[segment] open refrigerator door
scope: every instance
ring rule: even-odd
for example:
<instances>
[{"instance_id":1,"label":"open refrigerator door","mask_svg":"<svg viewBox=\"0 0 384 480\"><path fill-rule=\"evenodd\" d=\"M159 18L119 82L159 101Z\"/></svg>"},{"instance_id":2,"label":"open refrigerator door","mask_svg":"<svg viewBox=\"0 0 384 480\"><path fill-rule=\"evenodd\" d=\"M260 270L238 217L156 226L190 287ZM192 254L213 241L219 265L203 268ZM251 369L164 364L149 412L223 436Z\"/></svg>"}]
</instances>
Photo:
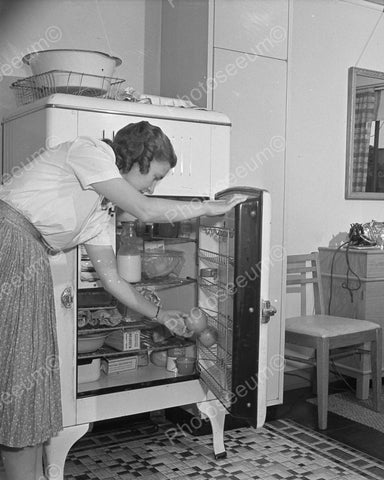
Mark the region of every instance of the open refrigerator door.
<instances>
[{"instance_id":1,"label":"open refrigerator door","mask_svg":"<svg viewBox=\"0 0 384 480\"><path fill-rule=\"evenodd\" d=\"M265 421L266 407L266 386L268 370L267 359L267 332L269 317L275 313L268 301L268 284L270 229L270 197L267 191L246 187L226 189L216 195L216 199L223 199L235 193L244 193L248 196L247 200L237 206L225 216L212 218L202 217L199 228L198 251L199 272L198 285L198 299L199 307L206 315L211 333L207 338L197 338L198 354L198 363L200 378L222 403L232 416L242 418L255 427L261 427Z\"/></svg>"}]
</instances>

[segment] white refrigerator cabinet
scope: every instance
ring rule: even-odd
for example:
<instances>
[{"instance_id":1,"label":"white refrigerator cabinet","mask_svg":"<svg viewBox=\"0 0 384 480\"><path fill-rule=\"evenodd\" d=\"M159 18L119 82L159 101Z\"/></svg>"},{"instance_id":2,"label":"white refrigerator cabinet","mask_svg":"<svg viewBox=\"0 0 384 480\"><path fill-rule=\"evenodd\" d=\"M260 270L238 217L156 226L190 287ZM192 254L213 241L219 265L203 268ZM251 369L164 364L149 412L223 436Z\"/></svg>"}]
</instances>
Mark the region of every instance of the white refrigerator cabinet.
<instances>
[{"instance_id":1,"label":"white refrigerator cabinet","mask_svg":"<svg viewBox=\"0 0 384 480\"><path fill-rule=\"evenodd\" d=\"M61 142L73 139L78 136L89 136L112 139L115 133L125 125L149 119L163 130L171 140L178 158L177 165L158 186L156 195L213 197L214 193L228 185L229 173L229 157L230 123L228 117L223 114L196 109L189 109L173 107L145 105L123 101L108 100L61 94L55 94L20 108L3 122L4 144L3 175L11 173L18 165L27 163L44 148L53 147Z\"/></svg>"},{"instance_id":2,"label":"white refrigerator cabinet","mask_svg":"<svg viewBox=\"0 0 384 480\"><path fill-rule=\"evenodd\" d=\"M263 425L266 412L266 387L268 380L268 358L280 352L267 352L269 317L274 313L268 302L268 271L270 232L270 199L267 191L248 189L249 199L224 218L210 219L202 226L203 240L196 243L195 284L198 292L196 298L204 308L208 285L201 285L197 278L200 267L215 261L225 285L215 286L217 296L224 291L227 297L224 305L219 306L213 320L218 329L223 328L226 344L220 342L214 351L208 349L198 360L203 367L194 378L176 379L172 372L162 373L158 379L150 368L148 373L155 376L142 387L131 378L123 389L121 382L114 388L105 389L91 385L79 387L77 383L77 251L63 253L52 258L51 262L54 282L61 374L64 429L46 448L48 467L55 464L55 469L46 468L48 478L62 479L66 455L74 442L87 432L90 423L105 419L195 403L212 424L214 453L216 457L226 456L223 438L225 414L232 409L240 416L247 417L256 428ZM225 115L201 110L142 105L116 101L57 94L20 108L3 121L3 175L15 173L18 168L34 158L41 150L81 135L111 138L117 130L128 123L146 120L162 128L174 144L179 164L161 183L155 193L161 195L184 197L214 197L218 191L229 187L229 147L230 121ZM252 384L248 384L245 375L252 376ZM221 193L221 197L232 193L230 189Z\"/></svg>"}]
</instances>

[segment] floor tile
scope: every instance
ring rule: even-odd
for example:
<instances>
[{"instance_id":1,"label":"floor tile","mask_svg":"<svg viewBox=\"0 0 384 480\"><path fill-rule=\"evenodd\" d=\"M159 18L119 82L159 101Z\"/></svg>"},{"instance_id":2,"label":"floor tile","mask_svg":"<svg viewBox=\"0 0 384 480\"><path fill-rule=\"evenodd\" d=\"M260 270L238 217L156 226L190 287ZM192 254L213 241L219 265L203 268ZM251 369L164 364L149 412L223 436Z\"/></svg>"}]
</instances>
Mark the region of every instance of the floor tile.
<instances>
[{"instance_id":1,"label":"floor tile","mask_svg":"<svg viewBox=\"0 0 384 480\"><path fill-rule=\"evenodd\" d=\"M278 419L266 423L264 427L258 430L244 427L225 432L225 439L227 458L215 460L213 455L211 434L197 437L181 432L170 442L165 433L169 425L159 424L158 430L146 438L120 440L125 436L110 434L104 437L106 441L102 446L98 442L101 438L96 438L97 445L86 449L73 447L68 456L65 469L65 480L149 479L156 480L185 478L203 480L208 479L243 480L247 479L282 480L351 480L384 478L384 463L314 430L289 419Z\"/></svg>"}]
</instances>

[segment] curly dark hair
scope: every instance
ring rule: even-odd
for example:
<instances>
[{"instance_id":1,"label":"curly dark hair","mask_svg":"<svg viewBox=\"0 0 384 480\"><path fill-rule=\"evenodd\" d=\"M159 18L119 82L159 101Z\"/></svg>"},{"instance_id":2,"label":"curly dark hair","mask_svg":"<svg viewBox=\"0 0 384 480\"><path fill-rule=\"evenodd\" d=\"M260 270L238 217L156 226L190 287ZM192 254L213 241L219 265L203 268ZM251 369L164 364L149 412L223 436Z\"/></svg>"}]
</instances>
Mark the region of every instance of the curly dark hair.
<instances>
[{"instance_id":1,"label":"curly dark hair","mask_svg":"<svg viewBox=\"0 0 384 480\"><path fill-rule=\"evenodd\" d=\"M138 164L140 173L145 174L149 172L151 160L167 161L172 169L177 164L177 158L172 145L169 139L159 127L153 125L146 121L141 122L128 124L117 132L113 140L103 139L104 142L111 146L114 151L116 158L116 164L121 173L128 173L136 162Z\"/></svg>"}]
</instances>

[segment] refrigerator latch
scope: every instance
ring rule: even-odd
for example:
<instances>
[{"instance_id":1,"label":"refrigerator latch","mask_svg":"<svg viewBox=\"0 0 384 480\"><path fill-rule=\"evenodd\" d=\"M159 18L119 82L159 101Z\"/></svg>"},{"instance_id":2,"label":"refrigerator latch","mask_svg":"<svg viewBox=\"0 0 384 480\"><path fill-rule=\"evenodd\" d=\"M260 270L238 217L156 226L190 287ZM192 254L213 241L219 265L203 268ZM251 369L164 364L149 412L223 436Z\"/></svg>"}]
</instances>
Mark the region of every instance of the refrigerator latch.
<instances>
[{"instance_id":1,"label":"refrigerator latch","mask_svg":"<svg viewBox=\"0 0 384 480\"><path fill-rule=\"evenodd\" d=\"M68 309L72 307L74 298L73 299L73 295L72 288L69 286L64 289L61 295L61 302L64 307Z\"/></svg>"},{"instance_id":2,"label":"refrigerator latch","mask_svg":"<svg viewBox=\"0 0 384 480\"><path fill-rule=\"evenodd\" d=\"M271 316L275 315L277 311L275 307L270 304L272 303L268 300L263 300L262 303L262 323L268 323L270 319Z\"/></svg>"}]
</instances>

